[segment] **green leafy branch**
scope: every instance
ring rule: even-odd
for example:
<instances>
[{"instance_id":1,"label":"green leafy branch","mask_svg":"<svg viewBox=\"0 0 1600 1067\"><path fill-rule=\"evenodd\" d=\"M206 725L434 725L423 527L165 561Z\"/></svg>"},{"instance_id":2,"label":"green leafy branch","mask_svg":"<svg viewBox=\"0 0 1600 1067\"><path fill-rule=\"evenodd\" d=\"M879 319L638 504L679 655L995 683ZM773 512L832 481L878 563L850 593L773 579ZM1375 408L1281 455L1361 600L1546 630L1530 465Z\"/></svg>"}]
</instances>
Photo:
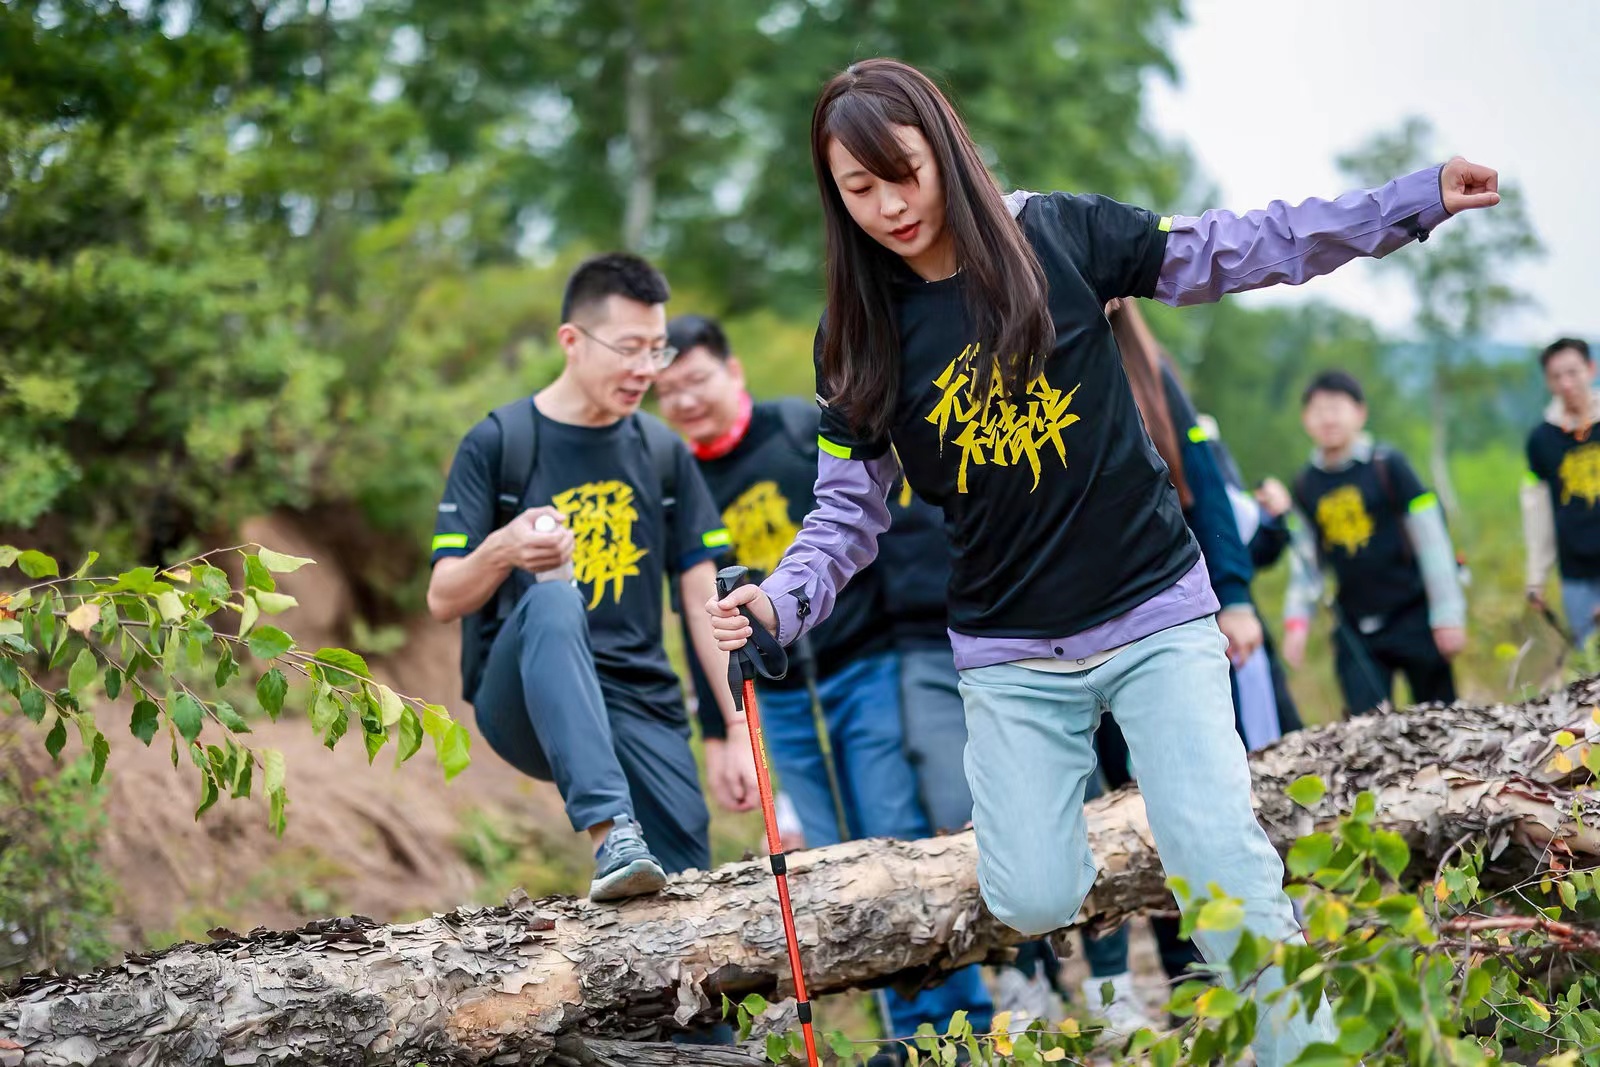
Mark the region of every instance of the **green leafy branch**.
<instances>
[{"instance_id":1,"label":"green leafy branch","mask_svg":"<svg viewBox=\"0 0 1600 1067\"><path fill-rule=\"evenodd\" d=\"M1568 870L1553 851L1545 869L1491 891L1485 835L1468 835L1445 850L1433 872L1415 870L1408 840L1380 824L1378 798L1365 791L1330 829L1302 836L1286 854L1290 894L1300 905L1305 935L1278 939L1245 929L1245 904L1214 885L1197 895L1179 878L1167 882L1182 906L1182 933L1236 936L1230 957L1174 989L1164 1009L1182 1022L1170 1031L1145 1030L1113 1042L1092 1022L1038 1020L1023 1033L1009 1034L1011 1019L1001 1012L987 1032L977 1032L959 1012L943 1035L924 1025L914 1037L894 1039L917 1066L958 1064L1136 1063L1167 1067L1240 1062L1269 1012L1311 1016L1326 997L1336 1037L1310 1046L1296 1062L1299 1067L1468 1067L1505 1062L1539 1062L1553 1067L1600 1066L1600 870ZM1554 737L1548 771L1582 773L1599 761L1595 749L1565 730ZM766 1035L766 1056L774 1064L804 1063L799 1033L777 1032ZM823 1044L839 1064L859 1063L878 1043L831 1033ZM754 995L738 1005L724 999L724 1016L737 1019L742 1040L768 1005ZM1287 787L1288 797L1307 808L1320 804L1327 790L1320 777L1306 776ZM1283 985L1268 992L1260 983L1271 967L1279 968Z\"/></svg>"},{"instance_id":2,"label":"green leafy branch","mask_svg":"<svg viewBox=\"0 0 1600 1067\"><path fill-rule=\"evenodd\" d=\"M275 722L290 701L290 676L296 677L311 727L331 750L354 726L359 728L370 764L392 737L397 745L396 766L413 757L428 736L448 780L461 772L469 763L470 735L442 706L400 694L374 679L363 657L343 648L300 649L286 631L261 621L297 606L294 597L278 591L275 575L291 573L314 561L250 544L210 551L164 569L141 567L113 576L91 576L95 552L72 574L64 577L56 560L41 552L0 545L0 570L16 567L30 582L0 596L0 689L11 697L18 712L44 730L46 751L59 760L71 723L92 759L92 781L100 781L111 749L97 721L92 699L98 693L115 702L126 692L133 700L128 730L147 747L161 731L168 735L175 769L184 750L201 775L197 819L223 796L250 797L258 774L274 831L283 832L287 799L284 757L278 749L253 749L239 738L252 732L247 718L224 696L247 657L265 666L254 684L254 701ZM239 556L244 581L240 589L216 560ZM208 620L237 616L222 630Z\"/></svg>"}]
</instances>

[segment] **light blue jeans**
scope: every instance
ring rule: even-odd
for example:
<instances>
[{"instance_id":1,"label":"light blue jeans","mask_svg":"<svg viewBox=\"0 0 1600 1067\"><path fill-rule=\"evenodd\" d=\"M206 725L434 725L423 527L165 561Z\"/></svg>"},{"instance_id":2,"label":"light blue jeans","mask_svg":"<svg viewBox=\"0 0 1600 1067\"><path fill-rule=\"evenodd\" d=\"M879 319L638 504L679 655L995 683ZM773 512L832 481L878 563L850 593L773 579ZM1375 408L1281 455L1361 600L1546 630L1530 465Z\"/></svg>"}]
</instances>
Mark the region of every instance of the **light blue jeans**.
<instances>
[{"instance_id":1,"label":"light blue jeans","mask_svg":"<svg viewBox=\"0 0 1600 1067\"><path fill-rule=\"evenodd\" d=\"M1595 613L1600 607L1600 580L1588 579L1562 579L1560 584L1563 608L1573 640L1579 648L1583 648L1596 628Z\"/></svg>"},{"instance_id":2,"label":"light blue jeans","mask_svg":"<svg viewBox=\"0 0 1600 1067\"><path fill-rule=\"evenodd\" d=\"M1127 741L1156 844L1167 874L1182 877L1197 895L1213 882L1244 904L1246 926L1279 940L1301 935L1283 884L1283 865L1252 810L1246 753L1236 730L1224 638L1210 618L1183 624L1143 639L1095 669L1061 675L1005 664L962 671L962 689L968 723L965 769L973 799L981 891L993 914L1022 933L1042 934L1072 922L1098 873L1087 843L1083 800L1086 782L1097 768L1092 736L1102 713L1113 711ZM1287 1065L1309 1043L1336 1039L1326 1004L1311 1023L1287 1000L1261 1017L1253 1049L1261 1067ZM1238 940L1238 932L1196 933L1195 940L1208 960L1225 964ZM1266 972L1257 988L1264 994L1282 985L1276 969Z\"/></svg>"}]
</instances>

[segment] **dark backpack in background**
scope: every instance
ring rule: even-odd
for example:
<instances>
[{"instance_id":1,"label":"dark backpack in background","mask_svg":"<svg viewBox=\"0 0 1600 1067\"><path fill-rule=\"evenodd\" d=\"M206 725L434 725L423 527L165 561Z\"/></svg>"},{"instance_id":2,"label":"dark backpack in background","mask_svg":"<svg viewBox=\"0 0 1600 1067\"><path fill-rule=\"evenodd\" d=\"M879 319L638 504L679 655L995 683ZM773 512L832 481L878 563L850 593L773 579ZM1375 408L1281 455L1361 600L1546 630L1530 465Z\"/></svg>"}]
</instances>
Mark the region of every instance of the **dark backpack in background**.
<instances>
[{"instance_id":1,"label":"dark backpack in background","mask_svg":"<svg viewBox=\"0 0 1600 1067\"><path fill-rule=\"evenodd\" d=\"M774 402L777 409L785 435L795 449L815 462L819 453L820 411L814 402L797 397L783 397Z\"/></svg>"}]
</instances>

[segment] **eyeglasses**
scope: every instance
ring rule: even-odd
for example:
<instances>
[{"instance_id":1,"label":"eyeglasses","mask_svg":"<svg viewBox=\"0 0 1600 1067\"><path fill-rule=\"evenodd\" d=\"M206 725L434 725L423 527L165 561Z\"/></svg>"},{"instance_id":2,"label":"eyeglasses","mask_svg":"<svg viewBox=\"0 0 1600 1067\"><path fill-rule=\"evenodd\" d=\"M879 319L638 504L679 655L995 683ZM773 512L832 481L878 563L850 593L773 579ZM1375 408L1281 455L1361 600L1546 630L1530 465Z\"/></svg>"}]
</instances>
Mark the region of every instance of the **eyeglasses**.
<instances>
[{"instance_id":1,"label":"eyeglasses","mask_svg":"<svg viewBox=\"0 0 1600 1067\"><path fill-rule=\"evenodd\" d=\"M629 363L643 363L647 366L659 370L669 366L678 354L678 349L669 345L654 347L642 340L628 343L620 346L604 340L580 325L574 324L577 330L596 343L623 357Z\"/></svg>"}]
</instances>

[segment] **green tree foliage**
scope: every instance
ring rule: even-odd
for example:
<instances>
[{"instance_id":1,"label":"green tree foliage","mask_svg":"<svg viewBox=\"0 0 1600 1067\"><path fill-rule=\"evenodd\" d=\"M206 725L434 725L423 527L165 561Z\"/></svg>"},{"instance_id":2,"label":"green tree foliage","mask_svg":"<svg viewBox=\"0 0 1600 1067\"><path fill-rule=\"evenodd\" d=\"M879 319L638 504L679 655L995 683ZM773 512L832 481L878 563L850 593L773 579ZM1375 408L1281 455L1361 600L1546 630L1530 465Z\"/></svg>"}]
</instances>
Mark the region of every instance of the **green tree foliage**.
<instances>
[{"instance_id":1,"label":"green tree foliage","mask_svg":"<svg viewBox=\"0 0 1600 1067\"><path fill-rule=\"evenodd\" d=\"M364 658L343 648L300 649L290 635L264 620L297 606L294 597L278 591L275 575L294 572L313 561L252 545L210 552L168 568L139 567L114 576L94 576L94 553L74 574L63 576L55 559L41 552L0 545L0 570L15 568L27 579L15 592L0 594L0 689L7 714L20 714L44 732L43 743L52 758L59 759L73 728L89 761L89 784L99 785L111 751L96 709L103 697L146 747L159 736L168 743L175 770L184 754L199 772L198 818L223 797L244 798L257 792L268 800L271 825L281 834L286 821L287 769L281 752L250 747L250 718L263 715L275 722L287 707L302 707L311 727L331 750L348 732L361 734L370 763L391 739L397 743L396 764L409 760L429 737L447 779L460 773L469 763L470 737L442 706L400 695L373 679ZM249 695L227 699L248 668ZM243 573L238 588L218 561Z\"/></svg>"},{"instance_id":2,"label":"green tree foliage","mask_svg":"<svg viewBox=\"0 0 1600 1067\"><path fill-rule=\"evenodd\" d=\"M870 4L784 0L762 5L710 0L639 4L610 0L575 5L450 3L439 0L394 0L385 9L396 28L396 72L442 157L457 160L507 152L505 197L520 219L557 242L639 246L670 264L671 275L705 294L716 310L741 311L759 307L815 315L821 235L816 186L809 163L809 115L821 82L857 58L892 55L930 70L955 97L1004 181L1035 187L1091 190L1167 204L1185 177L1185 157L1152 134L1141 117L1144 75L1172 70L1163 48L1164 31L1180 16L1177 0L1010 0L976 7L886 0Z\"/></svg>"},{"instance_id":3,"label":"green tree foliage","mask_svg":"<svg viewBox=\"0 0 1600 1067\"><path fill-rule=\"evenodd\" d=\"M0 984L53 967L66 971L85 971L103 962L114 951L107 928L114 911L116 887L97 861L99 834L106 820L103 789L90 783L93 762L86 756L68 762L54 778L31 775L16 766L15 753L0 749L4 772L0 777Z\"/></svg>"},{"instance_id":4,"label":"green tree foliage","mask_svg":"<svg viewBox=\"0 0 1600 1067\"><path fill-rule=\"evenodd\" d=\"M410 530L419 523L454 435L514 383L516 364L473 357L424 324L407 331L408 318L429 306L428 291L471 273L459 246L493 204L478 196L483 175L471 168L431 172L419 122L404 103L373 100L379 46L361 20L308 15L295 5L199 5L181 33L167 22L179 8L155 4L138 18L116 5L21 5L0 9L0 31L19 44L29 82L56 89L0 94L0 434L8 443L8 461L0 471L0 529L29 530L29 539L66 554L94 545L123 563L168 560L253 511L354 500L377 524ZM541 275L523 279L536 306ZM526 301L512 320L526 326Z\"/></svg>"}]
</instances>

